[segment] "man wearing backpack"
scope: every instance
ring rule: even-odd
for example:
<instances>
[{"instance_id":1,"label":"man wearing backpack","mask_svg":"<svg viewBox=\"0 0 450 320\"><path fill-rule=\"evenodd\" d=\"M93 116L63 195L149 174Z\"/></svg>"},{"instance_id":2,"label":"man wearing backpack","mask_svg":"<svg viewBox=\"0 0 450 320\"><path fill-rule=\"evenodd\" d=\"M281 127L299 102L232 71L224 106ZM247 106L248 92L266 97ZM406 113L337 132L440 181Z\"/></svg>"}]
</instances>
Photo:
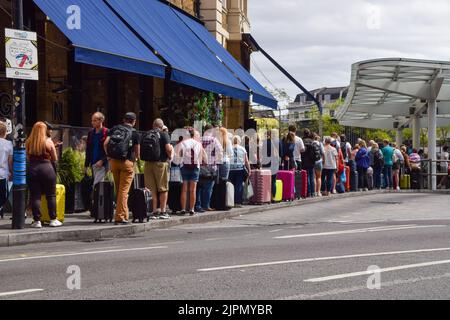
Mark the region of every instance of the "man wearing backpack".
<instances>
[{"instance_id":1,"label":"man wearing backpack","mask_svg":"<svg viewBox=\"0 0 450 320\"><path fill-rule=\"evenodd\" d=\"M143 135L141 142L141 159L145 161L145 169L144 174L146 187L149 188L153 195L153 218L168 219L171 217L167 214L166 208L168 199L169 183L169 166L172 159L174 150L170 142L170 138L167 132L164 131L164 122L160 119L156 119L153 124L153 130L150 131ZM161 212L158 212L158 196L159 194L160 206Z\"/></svg>"},{"instance_id":2,"label":"man wearing backpack","mask_svg":"<svg viewBox=\"0 0 450 320\"><path fill-rule=\"evenodd\" d=\"M128 195L134 176L134 167L135 163L140 157L140 139L139 135L134 128L137 118L136 114L130 112L125 115L123 124L118 125L111 129L105 142L105 148L107 155L110 160L110 164L117 192L117 200L115 220L116 225L129 225Z\"/></svg>"},{"instance_id":3,"label":"man wearing backpack","mask_svg":"<svg viewBox=\"0 0 450 320\"><path fill-rule=\"evenodd\" d=\"M94 186L98 183L103 181L108 170L108 163L106 153L103 147L108 135L108 129L103 126L104 121L105 117L102 113L98 112L92 115L92 123L93 129L89 132L87 140L86 149L85 172L90 167L92 168L93 186Z\"/></svg>"}]
</instances>

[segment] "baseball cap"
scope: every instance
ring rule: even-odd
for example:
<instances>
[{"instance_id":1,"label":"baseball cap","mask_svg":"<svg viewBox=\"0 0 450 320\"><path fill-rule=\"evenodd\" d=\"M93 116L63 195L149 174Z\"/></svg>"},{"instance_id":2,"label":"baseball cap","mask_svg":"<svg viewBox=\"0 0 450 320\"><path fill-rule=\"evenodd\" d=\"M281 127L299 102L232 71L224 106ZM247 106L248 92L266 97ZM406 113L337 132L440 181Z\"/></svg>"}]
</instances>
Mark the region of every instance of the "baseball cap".
<instances>
[{"instance_id":1,"label":"baseball cap","mask_svg":"<svg viewBox=\"0 0 450 320\"><path fill-rule=\"evenodd\" d=\"M124 118L126 119L124 120L137 120L137 117L135 113L131 112L128 113L127 112Z\"/></svg>"}]
</instances>

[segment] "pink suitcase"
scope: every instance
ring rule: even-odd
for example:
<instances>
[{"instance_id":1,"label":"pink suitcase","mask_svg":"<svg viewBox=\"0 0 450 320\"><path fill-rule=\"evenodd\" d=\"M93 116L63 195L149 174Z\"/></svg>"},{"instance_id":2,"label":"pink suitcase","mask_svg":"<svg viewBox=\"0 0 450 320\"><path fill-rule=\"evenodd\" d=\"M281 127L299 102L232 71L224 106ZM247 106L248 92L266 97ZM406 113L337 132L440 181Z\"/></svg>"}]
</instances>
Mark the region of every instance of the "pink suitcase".
<instances>
[{"instance_id":1,"label":"pink suitcase","mask_svg":"<svg viewBox=\"0 0 450 320\"><path fill-rule=\"evenodd\" d=\"M283 181L283 201L294 201L295 197L295 172L293 171L279 171L278 174L277 179Z\"/></svg>"},{"instance_id":2,"label":"pink suitcase","mask_svg":"<svg viewBox=\"0 0 450 320\"><path fill-rule=\"evenodd\" d=\"M270 170L252 170L250 177L250 180L252 184L254 195L249 202L252 204L262 205L263 204L270 204L272 199L271 188L272 178L272 174Z\"/></svg>"}]
</instances>

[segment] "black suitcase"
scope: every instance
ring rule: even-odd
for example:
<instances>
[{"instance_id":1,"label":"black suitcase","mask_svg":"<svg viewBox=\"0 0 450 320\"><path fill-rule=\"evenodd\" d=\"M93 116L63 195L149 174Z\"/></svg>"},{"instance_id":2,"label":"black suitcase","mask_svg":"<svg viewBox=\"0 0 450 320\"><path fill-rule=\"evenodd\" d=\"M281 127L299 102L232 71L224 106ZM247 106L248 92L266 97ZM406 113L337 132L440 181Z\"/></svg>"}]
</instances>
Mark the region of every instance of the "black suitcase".
<instances>
[{"instance_id":1,"label":"black suitcase","mask_svg":"<svg viewBox=\"0 0 450 320\"><path fill-rule=\"evenodd\" d=\"M226 206L227 198L227 182L229 181L223 180L222 181L215 183L212 194L210 206L216 210L219 211L228 211L232 209L232 208Z\"/></svg>"},{"instance_id":2,"label":"black suitcase","mask_svg":"<svg viewBox=\"0 0 450 320\"><path fill-rule=\"evenodd\" d=\"M145 184L145 178L144 174L135 174L134 178L129 191L129 195L131 195L135 189L143 189L146 187Z\"/></svg>"},{"instance_id":3,"label":"black suitcase","mask_svg":"<svg viewBox=\"0 0 450 320\"><path fill-rule=\"evenodd\" d=\"M420 184L421 176L421 172L416 170L412 170L411 173L411 189L416 190L420 190L421 188L421 182Z\"/></svg>"},{"instance_id":4,"label":"black suitcase","mask_svg":"<svg viewBox=\"0 0 450 320\"><path fill-rule=\"evenodd\" d=\"M94 186L94 198L92 210L92 215L95 220L94 223L103 222L112 222L114 214L114 185L110 182L101 182Z\"/></svg>"},{"instance_id":5,"label":"black suitcase","mask_svg":"<svg viewBox=\"0 0 450 320\"><path fill-rule=\"evenodd\" d=\"M82 191L81 189L82 195L82 199L85 206L86 210L91 212L92 210L92 204L93 182L94 182L93 178L86 176L82 179L81 184Z\"/></svg>"},{"instance_id":6,"label":"black suitcase","mask_svg":"<svg viewBox=\"0 0 450 320\"><path fill-rule=\"evenodd\" d=\"M182 189L182 183L178 182L170 182L169 185L168 202L168 206L172 212L172 215L177 213L178 212L182 211L181 204L181 200L180 200Z\"/></svg>"},{"instance_id":7,"label":"black suitcase","mask_svg":"<svg viewBox=\"0 0 450 320\"><path fill-rule=\"evenodd\" d=\"M141 224L145 220L150 221L150 217L152 213L152 195L149 190L144 188L145 189L135 189L129 197L128 201L128 205L133 215L133 224L137 219Z\"/></svg>"},{"instance_id":8,"label":"black suitcase","mask_svg":"<svg viewBox=\"0 0 450 320\"><path fill-rule=\"evenodd\" d=\"M358 171L353 171L351 172L350 183L350 191L353 192L357 192L358 190L359 177L358 176Z\"/></svg>"}]
</instances>

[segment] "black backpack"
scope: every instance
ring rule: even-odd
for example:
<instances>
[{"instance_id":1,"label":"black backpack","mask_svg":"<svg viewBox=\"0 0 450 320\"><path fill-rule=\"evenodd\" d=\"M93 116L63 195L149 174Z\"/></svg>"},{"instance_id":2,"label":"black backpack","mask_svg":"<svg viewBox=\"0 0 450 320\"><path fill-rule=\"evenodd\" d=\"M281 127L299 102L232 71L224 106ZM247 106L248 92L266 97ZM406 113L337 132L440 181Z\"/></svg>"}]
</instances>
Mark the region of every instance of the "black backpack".
<instances>
[{"instance_id":1,"label":"black backpack","mask_svg":"<svg viewBox=\"0 0 450 320\"><path fill-rule=\"evenodd\" d=\"M155 130L152 130L143 135L141 142L141 159L148 162L159 162L161 157L161 150L160 139L161 137L159 132Z\"/></svg>"},{"instance_id":2,"label":"black backpack","mask_svg":"<svg viewBox=\"0 0 450 320\"><path fill-rule=\"evenodd\" d=\"M130 150L132 146L132 137L133 129L127 126L123 125L119 125L111 129L110 140L108 144L107 149L108 156L113 159L120 160L124 160L128 159Z\"/></svg>"},{"instance_id":3,"label":"black backpack","mask_svg":"<svg viewBox=\"0 0 450 320\"><path fill-rule=\"evenodd\" d=\"M316 162L320 160L321 160L322 156L321 155L321 151L320 146L312 141L306 143L306 148L309 155L312 161Z\"/></svg>"},{"instance_id":4,"label":"black backpack","mask_svg":"<svg viewBox=\"0 0 450 320\"><path fill-rule=\"evenodd\" d=\"M374 153L374 166L376 166L378 168L383 167L385 163L384 160L382 153L378 150Z\"/></svg>"},{"instance_id":5,"label":"black backpack","mask_svg":"<svg viewBox=\"0 0 450 320\"><path fill-rule=\"evenodd\" d=\"M341 149L344 159L347 159L348 157L347 146L347 142L341 142L341 146L340 144Z\"/></svg>"}]
</instances>

